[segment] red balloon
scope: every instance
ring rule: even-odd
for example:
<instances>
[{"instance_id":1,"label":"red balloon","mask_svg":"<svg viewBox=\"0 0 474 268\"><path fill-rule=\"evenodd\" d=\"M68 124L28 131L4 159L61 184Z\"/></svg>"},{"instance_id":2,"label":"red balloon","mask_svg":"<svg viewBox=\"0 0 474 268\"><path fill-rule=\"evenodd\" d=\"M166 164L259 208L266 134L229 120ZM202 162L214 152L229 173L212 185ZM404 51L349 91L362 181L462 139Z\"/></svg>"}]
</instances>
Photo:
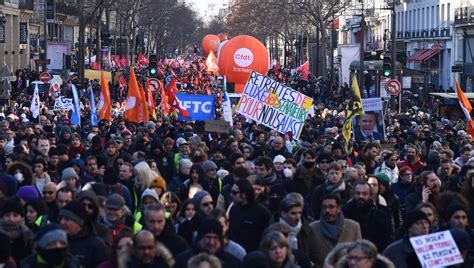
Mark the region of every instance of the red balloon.
<instances>
[{"instance_id":1,"label":"red balloon","mask_svg":"<svg viewBox=\"0 0 474 268\"><path fill-rule=\"evenodd\" d=\"M214 35L207 35L203 38L202 43L202 48L205 56L207 56L211 50L215 55L217 52L217 50L221 41L220 40L218 36Z\"/></svg>"},{"instance_id":2,"label":"red balloon","mask_svg":"<svg viewBox=\"0 0 474 268\"><path fill-rule=\"evenodd\" d=\"M235 93L242 93L249 76L252 71L255 71L261 74L266 75L269 69L269 54L265 46L260 41L253 37L246 35L241 35L231 39L223 46L222 46L219 54L218 63L219 69L221 74L227 76L227 81L235 83Z\"/></svg>"}]
</instances>

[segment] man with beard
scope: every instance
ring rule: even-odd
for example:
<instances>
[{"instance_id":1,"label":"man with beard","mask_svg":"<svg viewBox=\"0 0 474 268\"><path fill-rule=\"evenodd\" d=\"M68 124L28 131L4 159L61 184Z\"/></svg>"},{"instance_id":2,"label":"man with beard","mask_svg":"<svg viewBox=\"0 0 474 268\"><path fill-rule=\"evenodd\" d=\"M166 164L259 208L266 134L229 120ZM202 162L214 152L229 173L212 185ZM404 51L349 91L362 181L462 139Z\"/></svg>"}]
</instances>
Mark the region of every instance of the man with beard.
<instances>
[{"instance_id":1,"label":"man with beard","mask_svg":"<svg viewBox=\"0 0 474 268\"><path fill-rule=\"evenodd\" d=\"M368 143L370 144L367 144L362 152L358 158L357 162L361 162L365 164L366 174L374 174L375 169L377 164L376 157L378 156L379 152L379 147L377 144L373 143Z\"/></svg>"},{"instance_id":2,"label":"man with beard","mask_svg":"<svg viewBox=\"0 0 474 268\"><path fill-rule=\"evenodd\" d=\"M392 231L391 217L383 210L377 208L374 203L371 188L367 181L361 180L354 183L354 190L353 199L343 207L343 213L346 218L351 219L359 223L361 230L362 238L367 239L374 243L381 252L388 244L391 241Z\"/></svg>"},{"instance_id":3,"label":"man with beard","mask_svg":"<svg viewBox=\"0 0 474 268\"><path fill-rule=\"evenodd\" d=\"M337 194L328 194L321 197L322 206L321 207L321 215L320 220L311 223L310 226L314 234L314 242L318 245L318 249L315 262L314 260L315 267L323 267L324 261L326 257L337 244L345 242L352 242L361 239L361 231L358 223L349 219L345 219L342 210L342 200Z\"/></svg>"},{"instance_id":4,"label":"man with beard","mask_svg":"<svg viewBox=\"0 0 474 268\"><path fill-rule=\"evenodd\" d=\"M106 243L108 242L108 227L103 224L99 220L99 205L96 194L92 191L88 190L87 191L83 191L77 196L77 200L79 200L84 207L86 214L87 219L92 225L96 234L100 238Z\"/></svg>"},{"instance_id":5,"label":"man with beard","mask_svg":"<svg viewBox=\"0 0 474 268\"><path fill-rule=\"evenodd\" d=\"M41 228L36 234L34 255L32 255L23 261L21 267L39 267L37 268L46 267L80 268L80 266L76 259L68 252L68 242L66 233L62 230L60 226L56 224L50 224Z\"/></svg>"},{"instance_id":6,"label":"man with beard","mask_svg":"<svg viewBox=\"0 0 474 268\"><path fill-rule=\"evenodd\" d=\"M419 179L422 183L422 189L417 189L416 191L412 192L406 196L406 211L410 211L414 209L421 202L430 202L436 206L438 196L440 192L441 188L441 181L433 171L424 171L419 175Z\"/></svg>"},{"instance_id":7,"label":"man with beard","mask_svg":"<svg viewBox=\"0 0 474 268\"><path fill-rule=\"evenodd\" d=\"M418 170L421 170L424 166L424 165L420 160L418 156L418 151L416 146L412 144L408 144L407 147L406 151L405 160L399 162L398 164L398 168L403 168L401 167L407 166L411 168L411 169L414 174L418 174Z\"/></svg>"},{"instance_id":8,"label":"man with beard","mask_svg":"<svg viewBox=\"0 0 474 268\"><path fill-rule=\"evenodd\" d=\"M416 254L411 244L409 239L416 236L425 235L429 233L430 224L427 215L423 212L419 210L415 210L408 213L406 217L404 222L402 231L403 237L400 239L390 244L385 250L382 254L393 262L397 268L414 267L418 267L421 265L417 259Z\"/></svg>"},{"instance_id":9,"label":"man with beard","mask_svg":"<svg viewBox=\"0 0 474 268\"><path fill-rule=\"evenodd\" d=\"M159 204L151 204L145 208L144 217L145 229L151 232L155 237L155 239L165 245L175 257L182 252L188 249L188 246L186 240L180 236L176 234L172 221L166 219L166 208L162 204L158 203Z\"/></svg>"}]
</instances>

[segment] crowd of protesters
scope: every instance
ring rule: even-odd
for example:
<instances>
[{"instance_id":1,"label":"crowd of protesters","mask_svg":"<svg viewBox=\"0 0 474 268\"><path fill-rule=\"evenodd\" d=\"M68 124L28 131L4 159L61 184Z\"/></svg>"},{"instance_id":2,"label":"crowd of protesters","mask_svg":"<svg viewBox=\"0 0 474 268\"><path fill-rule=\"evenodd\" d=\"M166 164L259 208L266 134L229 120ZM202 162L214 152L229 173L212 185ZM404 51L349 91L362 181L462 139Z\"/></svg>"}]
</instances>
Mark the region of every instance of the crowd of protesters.
<instances>
[{"instance_id":1,"label":"crowd of protesters","mask_svg":"<svg viewBox=\"0 0 474 268\"><path fill-rule=\"evenodd\" d=\"M96 126L91 125L86 104L80 126L70 124L67 111L52 111L47 100L38 119L31 116L26 86L36 75L25 70L17 73L19 78L13 83L12 100L4 104L0 117L0 266L5 267L349 267L422 267L408 238L449 229L465 261L457 267L473 267L474 247L471 225L474 221L474 179L474 152L471 135L466 132L464 123L436 116L438 100L421 103L418 109L407 109L401 114L389 111L386 116L384 140L349 142L349 152L345 152L341 131L350 90L310 76L309 82L281 67L275 67L267 75L315 99L315 116L309 116L298 141L289 133L282 135L236 114L230 133L205 132L204 122L179 122L170 115L136 125L124 120L117 111L112 122L102 121ZM216 77L202 70L203 60L189 63L177 70L163 69L163 76L173 74L181 84L181 91L190 94L213 94L218 97L217 116L222 103L222 89L214 85ZM118 85L112 85L114 102L126 95ZM85 93L88 87L78 87Z\"/></svg>"}]
</instances>

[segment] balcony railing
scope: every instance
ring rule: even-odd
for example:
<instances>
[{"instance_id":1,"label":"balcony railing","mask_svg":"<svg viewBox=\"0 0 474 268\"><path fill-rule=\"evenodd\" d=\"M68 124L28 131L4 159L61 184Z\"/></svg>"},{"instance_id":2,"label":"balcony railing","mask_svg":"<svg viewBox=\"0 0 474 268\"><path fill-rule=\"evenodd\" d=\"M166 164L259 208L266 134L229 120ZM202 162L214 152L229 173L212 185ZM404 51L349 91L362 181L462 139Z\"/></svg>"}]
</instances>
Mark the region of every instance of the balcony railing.
<instances>
[{"instance_id":1,"label":"balcony railing","mask_svg":"<svg viewBox=\"0 0 474 268\"><path fill-rule=\"evenodd\" d=\"M34 0L19 0L19 8L23 10L27 10L34 11ZM0 1L4 1L2 0L0 0Z\"/></svg>"},{"instance_id":2,"label":"balcony railing","mask_svg":"<svg viewBox=\"0 0 474 268\"><path fill-rule=\"evenodd\" d=\"M454 23L456 25L463 24L474 23L474 7L460 7L455 10L455 14Z\"/></svg>"}]
</instances>

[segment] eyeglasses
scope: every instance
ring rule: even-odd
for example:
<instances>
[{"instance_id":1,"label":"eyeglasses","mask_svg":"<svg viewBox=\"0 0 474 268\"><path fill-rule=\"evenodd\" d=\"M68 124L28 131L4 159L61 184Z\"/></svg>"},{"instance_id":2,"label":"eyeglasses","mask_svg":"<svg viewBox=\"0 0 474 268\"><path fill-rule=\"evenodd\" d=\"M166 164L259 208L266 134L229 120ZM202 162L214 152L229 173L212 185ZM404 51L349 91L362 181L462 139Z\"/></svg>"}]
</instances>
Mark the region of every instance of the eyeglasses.
<instances>
[{"instance_id":1,"label":"eyeglasses","mask_svg":"<svg viewBox=\"0 0 474 268\"><path fill-rule=\"evenodd\" d=\"M204 207L212 206L213 204L213 202L207 202L200 205Z\"/></svg>"},{"instance_id":2,"label":"eyeglasses","mask_svg":"<svg viewBox=\"0 0 474 268\"><path fill-rule=\"evenodd\" d=\"M231 195L236 195L240 193L240 191L232 190L231 189L231 193L230 191Z\"/></svg>"},{"instance_id":3,"label":"eyeglasses","mask_svg":"<svg viewBox=\"0 0 474 268\"><path fill-rule=\"evenodd\" d=\"M51 195L55 193L52 191L43 191L43 195Z\"/></svg>"},{"instance_id":4,"label":"eyeglasses","mask_svg":"<svg viewBox=\"0 0 474 268\"><path fill-rule=\"evenodd\" d=\"M351 260L358 262L359 262L365 259L369 259L367 257L361 256L353 256L349 255L348 257L347 255L347 260L349 261L353 261Z\"/></svg>"}]
</instances>

